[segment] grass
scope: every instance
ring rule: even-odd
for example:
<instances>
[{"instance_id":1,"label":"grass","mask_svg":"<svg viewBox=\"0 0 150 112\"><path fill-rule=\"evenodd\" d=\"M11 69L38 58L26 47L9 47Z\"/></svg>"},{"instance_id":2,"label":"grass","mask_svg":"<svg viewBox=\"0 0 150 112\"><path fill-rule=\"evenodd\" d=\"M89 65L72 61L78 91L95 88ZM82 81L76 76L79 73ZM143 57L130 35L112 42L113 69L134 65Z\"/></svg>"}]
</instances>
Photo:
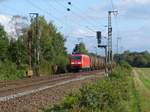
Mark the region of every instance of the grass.
<instances>
[{"instance_id":1,"label":"grass","mask_svg":"<svg viewBox=\"0 0 150 112\"><path fill-rule=\"evenodd\" d=\"M142 68L139 70L140 74L140 78L145 86L146 87L148 87L146 88L150 90L150 68Z\"/></svg>"},{"instance_id":2,"label":"grass","mask_svg":"<svg viewBox=\"0 0 150 112\"><path fill-rule=\"evenodd\" d=\"M141 112L140 102L139 97L139 95L135 87L135 85L133 81L133 78L132 81L128 81L130 82L130 85L132 85L130 89L129 87L130 95L130 99L129 104L131 108L131 111L129 112Z\"/></svg>"},{"instance_id":3,"label":"grass","mask_svg":"<svg viewBox=\"0 0 150 112\"><path fill-rule=\"evenodd\" d=\"M134 70L134 80L135 86L137 93L138 98L140 102L139 103L141 110L141 112L149 112L150 110L150 68L137 68L135 69Z\"/></svg>"}]
</instances>

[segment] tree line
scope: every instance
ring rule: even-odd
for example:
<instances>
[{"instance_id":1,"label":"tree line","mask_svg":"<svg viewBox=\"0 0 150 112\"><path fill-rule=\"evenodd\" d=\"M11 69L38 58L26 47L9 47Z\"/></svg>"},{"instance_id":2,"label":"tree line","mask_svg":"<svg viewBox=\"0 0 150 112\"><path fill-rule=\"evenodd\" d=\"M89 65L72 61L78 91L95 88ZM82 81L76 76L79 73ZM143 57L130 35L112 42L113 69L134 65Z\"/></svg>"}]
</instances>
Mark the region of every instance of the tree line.
<instances>
[{"instance_id":1,"label":"tree line","mask_svg":"<svg viewBox=\"0 0 150 112\"><path fill-rule=\"evenodd\" d=\"M135 52L125 51L124 53L120 54L115 54L114 59L116 60L114 61L121 62L119 61L124 61L128 62L131 66L136 67L150 67L150 53L148 51L140 52Z\"/></svg>"},{"instance_id":2,"label":"tree line","mask_svg":"<svg viewBox=\"0 0 150 112\"><path fill-rule=\"evenodd\" d=\"M35 20L33 20L31 24L23 30L23 34L16 38L10 38L4 29L4 28L1 24L0 27L0 79L3 80L8 80L22 78L25 76L26 72L29 67L28 54L29 56L28 43L28 32L31 31L32 31L32 45L31 47L33 52L36 45L36 40L35 35L36 31L34 30L33 29L36 23L35 24ZM57 29L52 22L47 22L44 17L39 17L39 21L40 27L39 25L40 37L40 68L40 74L48 75L53 73L54 72L52 68L53 65L59 65L57 71L62 72L63 72L67 69L65 68L68 64L69 60L68 59L68 55L65 46L65 41L64 37ZM33 54L31 54L32 56L32 66L33 66L35 58Z\"/></svg>"}]
</instances>

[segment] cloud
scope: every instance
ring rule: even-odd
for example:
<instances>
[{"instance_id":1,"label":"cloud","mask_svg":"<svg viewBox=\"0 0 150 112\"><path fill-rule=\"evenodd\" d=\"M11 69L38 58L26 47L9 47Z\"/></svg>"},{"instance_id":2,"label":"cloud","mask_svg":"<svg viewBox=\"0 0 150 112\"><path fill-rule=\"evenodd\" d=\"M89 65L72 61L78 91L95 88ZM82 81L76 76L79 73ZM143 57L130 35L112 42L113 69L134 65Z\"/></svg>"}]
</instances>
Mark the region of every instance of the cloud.
<instances>
[{"instance_id":1,"label":"cloud","mask_svg":"<svg viewBox=\"0 0 150 112\"><path fill-rule=\"evenodd\" d=\"M19 33L19 29L23 28L19 25L17 26L14 25L17 24L13 22L17 22L18 24L21 23L20 19L17 19L16 17L15 21L14 21L12 16L4 15L0 15L0 23L3 27L4 25L4 28L7 33L10 37L16 38L17 37L17 33Z\"/></svg>"},{"instance_id":2,"label":"cloud","mask_svg":"<svg viewBox=\"0 0 150 112\"><path fill-rule=\"evenodd\" d=\"M10 23L12 16L0 15L0 24L3 25L6 31L7 32L11 32L12 30L10 24Z\"/></svg>"}]
</instances>

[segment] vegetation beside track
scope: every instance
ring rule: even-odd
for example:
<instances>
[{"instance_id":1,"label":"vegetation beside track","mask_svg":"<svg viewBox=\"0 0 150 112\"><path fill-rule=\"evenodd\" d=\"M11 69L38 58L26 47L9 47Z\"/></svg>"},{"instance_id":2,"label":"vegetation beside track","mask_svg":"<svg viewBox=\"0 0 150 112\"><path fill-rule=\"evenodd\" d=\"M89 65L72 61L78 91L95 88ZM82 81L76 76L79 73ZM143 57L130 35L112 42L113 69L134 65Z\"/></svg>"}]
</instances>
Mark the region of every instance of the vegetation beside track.
<instances>
[{"instance_id":1,"label":"vegetation beside track","mask_svg":"<svg viewBox=\"0 0 150 112\"><path fill-rule=\"evenodd\" d=\"M17 38L12 38L7 34L2 25L0 25L0 80L10 80L19 79L23 78L26 74L26 72L29 68L28 56L29 52L28 47L28 31L32 31L32 50L35 48L36 44L35 31L33 31L33 30L35 26L35 20L33 20L30 26L23 29L23 35L16 37ZM68 62L68 57L67 52L65 46L65 41L64 37L56 28L53 23L49 22L48 22L43 18L45 17L39 17L39 21L40 27L39 29L41 32L40 38L41 36L40 44L41 48L40 61L39 70L40 68L40 74L49 75L54 73L53 67L54 65L58 65L58 72L64 72L69 61ZM32 67L35 63L35 54L36 53L32 52ZM34 72L35 68L33 67Z\"/></svg>"},{"instance_id":2,"label":"vegetation beside track","mask_svg":"<svg viewBox=\"0 0 150 112\"><path fill-rule=\"evenodd\" d=\"M7 33L2 25L0 25L0 80L9 80L20 79L26 76L26 74L30 67L29 64L29 55L30 53L28 45L30 39L32 40L31 51L31 64L33 72L36 74L36 70L35 64L37 60L35 58L35 48L37 47L37 43L35 27L36 21L34 18L32 22L27 28L22 29L23 34L19 36L19 35L15 38L13 38L7 34ZM65 43L66 39L65 39L64 35L61 34L52 22L47 22L45 18L43 17L39 17L39 22L37 22L41 25L39 26L40 36L40 55L39 74L42 75L50 75L56 73L63 73L67 71L69 67L68 68L69 61L69 57L66 50ZM73 52L84 53L88 54L88 52L85 47L84 43L81 43L75 47Z\"/></svg>"},{"instance_id":3,"label":"vegetation beside track","mask_svg":"<svg viewBox=\"0 0 150 112\"><path fill-rule=\"evenodd\" d=\"M79 91L71 93L65 97L64 98L62 102L60 104L51 106L49 109L43 110L46 112L92 112L138 112L139 110L136 92L131 74L132 70L130 66L126 63L122 63L121 66L118 66L111 75L110 77L106 78L91 84L92 83L89 83L83 86Z\"/></svg>"},{"instance_id":4,"label":"vegetation beside track","mask_svg":"<svg viewBox=\"0 0 150 112\"><path fill-rule=\"evenodd\" d=\"M6 60L8 61L6 61L1 64L0 65L0 80L15 80L24 78L25 71L24 68L17 69L17 67L15 63L11 63L13 62Z\"/></svg>"}]
</instances>

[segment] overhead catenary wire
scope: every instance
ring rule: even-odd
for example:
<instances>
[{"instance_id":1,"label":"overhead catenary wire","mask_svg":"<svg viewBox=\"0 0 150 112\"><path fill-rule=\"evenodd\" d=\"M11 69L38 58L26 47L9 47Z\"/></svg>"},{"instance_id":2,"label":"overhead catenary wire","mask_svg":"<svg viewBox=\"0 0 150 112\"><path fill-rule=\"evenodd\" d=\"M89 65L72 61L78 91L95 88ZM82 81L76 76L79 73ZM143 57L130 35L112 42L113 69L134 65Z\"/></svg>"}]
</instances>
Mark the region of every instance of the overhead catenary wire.
<instances>
[{"instance_id":1,"label":"overhead catenary wire","mask_svg":"<svg viewBox=\"0 0 150 112\"><path fill-rule=\"evenodd\" d=\"M81 10L78 6L74 5L71 6L73 7L78 10L80 10L78 11L82 13L86 16L83 17L88 16L84 19L87 19L87 21L93 24L96 24L93 22L93 18L92 18L84 12L82 11Z\"/></svg>"},{"instance_id":2,"label":"overhead catenary wire","mask_svg":"<svg viewBox=\"0 0 150 112\"><path fill-rule=\"evenodd\" d=\"M91 25L90 21L87 21L87 18L85 18L82 16L76 13L75 11L71 10L69 11L74 15L75 15L81 19L85 21L83 22L87 22L86 23ZM55 2L66 9L68 8L65 6L65 5L58 1L55 1ZM89 29L87 30L91 30L89 31L93 32L93 30ZM87 28L86 25L85 28ZM95 32L96 31L94 31L94 32Z\"/></svg>"},{"instance_id":3,"label":"overhead catenary wire","mask_svg":"<svg viewBox=\"0 0 150 112\"><path fill-rule=\"evenodd\" d=\"M29 15L23 14L23 12L19 10L19 12L16 8L9 6L8 6L4 4L3 3L0 7L2 8L2 7L7 9L8 11L8 12L5 10L1 11L0 14L11 16L18 15L24 17L27 17ZM17 13L13 13L12 10L16 12ZM10 10L11 12L12 13L9 12ZM18 13L19 13L20 14L18 14Z\"/></svg>"},{"instance_id":4,"label":"overhead catenary wire","mask_svg":"<svg viewBox=\"0 0 150 112\"><path fill-rule=\"evenodd\" d=\"M52 16L53 15L49 12L48 12L41 8L37 5L32 2L30 1L32 0L25 0L28 1L30 4L31 5L37 9L38 9L47 14L48 14L49 18L51 14L51 17L53 17L57 20L62 24L60 21L63 21L57 18L58 17Z\"/></svg>"},{"instance_id":5,"label":"overhead catenary wire","mask_svg":"<svg viewBox=\"0 0 150 112\"><path fill-rule=\"evenodd\" d=\"M54 8L53 9L55 9L55 11L57 10L58 13L64 12L62 10L61 11L53 6L51 5L51 3L48 1L49 2L48 5L49 5ZM96 31L93 30L89 28L85 27L84 28L87 28L87 30L88 30L95 33ZM68 11L66 10L68 8L64 6L64 8L66 12ZM74 25L78 25L73 22L74 23ZM88 36L88 37L91 37L91 36ZM82 25L80 25L81 27ZM66 16L65 16L66 17ZM87 36L87 35L86 36Z\"/></svg>"},{"instance_id":6,"label":"overhead catenary wire","mask_svg":"<svg viewBox=\"0 0 150 112\"><path fill-rule=\"evenodd\" d=\"M48 5L48 6L53 8L54 10L55 8L55 12L57 9L57 12L63 14L61 13L65 13L61 10L60 10L57 8L52 4L51 3L49 0L48 1L44 3L47 5ZM65 11L66 11L66 10L65 9Z\"/></svg>"},{"instance_id":7,"label":"overhead catenary wire","mask_svg":"<svg viewBox=\"0 0 150 112\"><path fill-rule=\"evenodd\" d=\"M67 12L67 6L64 5L65 5L57 1L52 1L55 2L57 5L59 5L64 8L66 11ZM88 31L94 32L95 34L96 30L93 29L93 27L91 29L89 25L88 26L86 25L85 27ZM53 7L55 10L57 10L59 13L62 12L62 10L61 11L53 6L51 3L51 1L47 1L51 7ZM77 26L79 24L79 22L75 21L75 19L73 20L74 22L71 23ZM78 15L75 12L71 12L73 15ZM90 23L87 21L87 23ZM79 25L82 26L82 24ZM75 24L74 22L76 22ZM66 16L65 16L66 19ZM67 2L66 3L67 4ZM76 23L78 23L76 24ZM72 11L72 10L71 10ZM80 17L81 18L81 17ZM105 18L106 18L106 17ZM84 19L85 20L85 19ZM94 26L94 25L93 26ZM104 25L103 26L104 26Z\"/></svg>"},{"instance_id":8,"label":"overhead catenary wire","mask_svg":"<svg viewBox=\"0 0 150 112\"><path fill-rule=\"evenodd\" d=\"M60 22L58 23L62 24L61 21L62 20L57 17L53 15L49 12L47 11L35 4L30 0L26 0L27 2L28 3L37 9L45 13L51 18L52 17L58 21L56 22Z\"/></svg>"}]
</instances>

